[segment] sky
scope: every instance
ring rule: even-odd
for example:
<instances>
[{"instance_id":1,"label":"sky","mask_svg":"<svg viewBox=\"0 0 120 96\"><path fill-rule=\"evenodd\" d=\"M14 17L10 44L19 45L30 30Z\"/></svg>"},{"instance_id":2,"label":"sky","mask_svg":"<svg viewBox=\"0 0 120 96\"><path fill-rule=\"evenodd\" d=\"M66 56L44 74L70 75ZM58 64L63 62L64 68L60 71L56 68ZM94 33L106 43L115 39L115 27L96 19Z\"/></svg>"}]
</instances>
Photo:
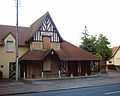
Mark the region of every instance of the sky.
<instances>
[{"instance_id":1,"label":"sky","mask_svg":"<svg viewBox=\"0 0 120 96\"><path fill-rule=\"evenodd\" d=\"M19 21L18 25L21 26L29 27L29 26L48 11L50 14L59 32L63 38L65 40L77 46L79 46L81 43L81 37L84 36L80 33L84 30L84 26L87 26L88 33L91 35L97 35L102 34L107 37L109 42L111 43L111 47L120 45L120 0L19 0ZM15 0L0 0L0 24L3 25L16 25L16 7Z\"/></svg>"}]
</instances>

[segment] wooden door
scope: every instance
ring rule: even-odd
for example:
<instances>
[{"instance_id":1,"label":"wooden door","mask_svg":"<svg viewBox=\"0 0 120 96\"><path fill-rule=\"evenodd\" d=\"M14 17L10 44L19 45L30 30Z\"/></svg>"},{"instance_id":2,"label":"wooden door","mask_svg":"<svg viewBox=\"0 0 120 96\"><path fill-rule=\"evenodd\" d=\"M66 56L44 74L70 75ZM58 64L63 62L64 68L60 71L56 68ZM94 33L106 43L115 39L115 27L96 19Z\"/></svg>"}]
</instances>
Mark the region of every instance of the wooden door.
<instances>
[{"instance_id":1,"label":"wooden door","mask_svg":"<svg viewBox=\"0 0 120 96\"><path fill-rule=\"evenodd\" d=\"M87 74L88 75L90 75L91 74L90 61L82 61L81 64L81 75L84 76Z\"/></svg>"},{"instance_id":2,"label":"wooden door","mask_svg":"<svg viewBox=\"0 0 120 96\"><path fill-rule=\"evenodd\" d=\"M78 71L77 62L75 61L70 61L69 60L68 65L69 76L71 76L72 73L73 76L77 76L78 75Z\"/></svg>"}]
</instances>

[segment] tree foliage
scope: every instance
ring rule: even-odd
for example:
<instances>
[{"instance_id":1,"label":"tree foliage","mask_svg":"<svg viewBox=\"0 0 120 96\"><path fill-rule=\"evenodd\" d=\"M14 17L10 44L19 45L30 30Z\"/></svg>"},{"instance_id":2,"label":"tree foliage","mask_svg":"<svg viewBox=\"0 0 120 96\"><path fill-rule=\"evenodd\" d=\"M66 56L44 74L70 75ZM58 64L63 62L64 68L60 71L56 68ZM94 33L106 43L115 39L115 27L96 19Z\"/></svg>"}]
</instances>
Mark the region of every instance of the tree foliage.
<instances>
[{"instance_id":1,"label":"tree foliage","mask_svg":"<svg viewBox=\"0 0 120 96\"><path fill-rule=\"evenodd\" d=\"M101 57L104 63L111 58L112 54L112 51L110 47L110 43L106 37L107 36L103 36L101 33L99 36L91 36L93 35L89 36L85 36L81 37L82 41L80 47L84 49L89 52L90 52L95 55Z\"/></svg>"},{"instance_id":2,"label":"tree foliage","mask_svg":"<svg viewBox=\"0 0 120 96\"><path fill-rule=\"evenodd\" d=\"M89 52L93 53L94 55L96 51L96 50L95 46L96 48L95 44L96 46L96 37L92 36L91 37L83 38L82 39L83 42L81 42L83 43L79 46Z\"/></svg>"}]
</instances>

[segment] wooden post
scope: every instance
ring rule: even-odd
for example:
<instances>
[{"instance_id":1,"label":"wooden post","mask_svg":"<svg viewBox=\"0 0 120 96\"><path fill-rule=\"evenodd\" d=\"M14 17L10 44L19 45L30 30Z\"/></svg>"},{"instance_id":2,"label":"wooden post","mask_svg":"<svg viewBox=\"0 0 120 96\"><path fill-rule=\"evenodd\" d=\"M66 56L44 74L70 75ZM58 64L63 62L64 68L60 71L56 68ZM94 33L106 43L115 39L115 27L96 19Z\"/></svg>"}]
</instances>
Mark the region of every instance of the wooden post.
<instances>
[{"instance_id":1,"label":"wooden post","mask_svg":"<svg viewBox=\"0 0 120 96\"><path fill-rule=\"evenodd\" d=\"M42 72L41 77L42 78L44 78L44 72Z\"/></svg>"},{"instance_id":2,"label":"wooden post","mask_svg":"<svg viewBox=\"0 0 120 96\"><path fill-rule=\"evenodd\" d=\"M25 78L25 70L23 74L24 74L24 80Z\"/></svg>"},{"instance_id":3,"label":"wooden post","mask_svg":"<svg viewBox=\"0 0 120 96\"><path fill-rule=\"evenodd\" d=\"M61 73L59 69L59 78L61 78Z\"/></svg>"},{"instance_id":4,"label":"wooden post","mask_svg":"<svg viewBox=\"0 0 120 96\"><path fill-rule=\"evenodd\" d=\"M73 73L72 72L70 77L73 77Z\"/></svg>"}]
</instances>

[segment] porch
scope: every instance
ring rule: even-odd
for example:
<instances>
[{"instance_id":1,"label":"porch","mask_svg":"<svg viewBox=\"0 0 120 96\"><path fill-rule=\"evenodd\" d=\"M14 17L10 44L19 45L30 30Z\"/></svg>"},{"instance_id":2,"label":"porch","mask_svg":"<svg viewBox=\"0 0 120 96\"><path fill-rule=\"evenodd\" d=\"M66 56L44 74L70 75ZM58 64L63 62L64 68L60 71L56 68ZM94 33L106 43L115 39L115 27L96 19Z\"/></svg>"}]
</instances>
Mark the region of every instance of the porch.
<instances>
[{"instance_id":1,"label":"porch","mask_svg":"<svg viewBox=\"0 0 120 96\"><path fill-rule=\"evenodd\" d=\"M20 78L36 79L43 79L58 78L76 77L83 76L88 76L94 74L96 71L95 67L96 65L95 61L70 61L54 60L50 59L52 60L47 59L49 60L46 59L46 64L45 61L22 61L20 65Z\"/></svg>"}]
</instances>

